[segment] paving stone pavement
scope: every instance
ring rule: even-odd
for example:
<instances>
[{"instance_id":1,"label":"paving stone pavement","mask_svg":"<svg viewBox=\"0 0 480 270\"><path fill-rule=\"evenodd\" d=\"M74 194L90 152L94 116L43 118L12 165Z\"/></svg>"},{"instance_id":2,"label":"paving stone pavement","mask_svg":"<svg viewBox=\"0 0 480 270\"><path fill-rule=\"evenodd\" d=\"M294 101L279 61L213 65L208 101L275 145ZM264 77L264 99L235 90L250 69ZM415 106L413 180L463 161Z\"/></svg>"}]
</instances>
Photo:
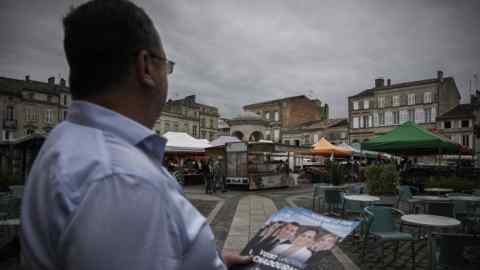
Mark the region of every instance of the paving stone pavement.
<instances>
[{"instance_id":1,"label":"paving stone pavement","mask_svg":"<svg viewBox=\"0 0 480 270\"><path fill-rule=\"evenodd\" d=\"M277 211L277 209L271 200L267 198L255 195L249 195L242 198L239 202L228 233L228 236L223 247L223 250L231 252L240 252L246 245L249 241L263 225L270 215Z\"/></svg>"}]
</instances>

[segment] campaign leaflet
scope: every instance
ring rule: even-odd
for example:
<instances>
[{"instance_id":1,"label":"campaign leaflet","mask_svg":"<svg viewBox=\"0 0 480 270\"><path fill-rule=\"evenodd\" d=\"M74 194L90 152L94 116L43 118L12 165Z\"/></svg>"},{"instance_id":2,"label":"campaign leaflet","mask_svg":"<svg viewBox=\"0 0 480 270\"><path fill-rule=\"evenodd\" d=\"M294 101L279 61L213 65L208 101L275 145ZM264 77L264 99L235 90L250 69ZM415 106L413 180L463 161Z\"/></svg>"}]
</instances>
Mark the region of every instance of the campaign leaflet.
<instances>
[{"instance_id":1,"label":"campaign leaflet","mask_svg":"<svg viewBox=\"0 0 480 270\"><path fill-rule=\"evenodd\" d=\"M273 214L242 251L242 255L252 255L254 263L247 265L234 268L240 270L267 270L277 269L282 270L324 269L321 265L322 258L326 256L336 244L350 234L359 225L359 221L352 221L339 219L320 215L309 210L301 208L284 208Z\"/></svg>"}]
</instances>

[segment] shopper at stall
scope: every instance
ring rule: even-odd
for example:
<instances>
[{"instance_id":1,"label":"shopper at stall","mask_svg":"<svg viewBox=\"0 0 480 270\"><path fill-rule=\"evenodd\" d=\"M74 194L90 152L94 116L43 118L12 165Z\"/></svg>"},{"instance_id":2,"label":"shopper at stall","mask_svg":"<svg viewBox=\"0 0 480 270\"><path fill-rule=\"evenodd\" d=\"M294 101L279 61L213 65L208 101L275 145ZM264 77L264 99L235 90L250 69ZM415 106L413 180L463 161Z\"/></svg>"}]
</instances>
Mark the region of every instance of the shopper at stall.
<instances>
[{"instance_id":1,"label":"shopper at stall","mask_svg":"<svg viewBox=\"0 0 480 270\"><path fill-rule=\"evenodd\" d=\"M173 62L168 60L153 22L143 10L128 0L94 0L71 9L63 20L65 53L70 70L70 88L73 99L66 119L50 132L32 167L23 198L21 225L23 269L67 270L80 269L111 270L174 269L178 270L203 269L225 270L228 265L250 262L250 258L236 255L219 255L213 234L207 221L184 196L180 186L162 165L166 142L152 130L167 97L167 75L173 72Z\"/></svg>"}]
</instances>

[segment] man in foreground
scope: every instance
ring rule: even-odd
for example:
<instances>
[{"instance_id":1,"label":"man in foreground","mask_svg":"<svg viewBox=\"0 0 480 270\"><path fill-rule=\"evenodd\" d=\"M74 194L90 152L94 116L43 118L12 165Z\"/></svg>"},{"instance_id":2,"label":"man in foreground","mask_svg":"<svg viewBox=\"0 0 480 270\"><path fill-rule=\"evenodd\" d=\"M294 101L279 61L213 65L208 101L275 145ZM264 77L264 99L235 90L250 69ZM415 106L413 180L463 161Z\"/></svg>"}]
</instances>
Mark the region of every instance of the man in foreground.
<instances>
[{"instance_id":1,"label":"man in foreground","mask_svg":"<svg viewBox=\"0 0 480 270\"><path fill-rule=\"evenodd\" d=\"M34 164L29 177L22 206L22 252L26 269L223 269L230 265L250 262L250 257L218 254L212 232L205 219L184 196L179 185L162 165L166 141L151 130L159 115L167 97L167 75L173 72L173 62L167 60L158 34L151 20L143 10L127 0L94 0L72 10L64 19L64 49L70 69L70 86L74 101L70 106L67 119L51 131Z\"/></svg>"}]
</instances>

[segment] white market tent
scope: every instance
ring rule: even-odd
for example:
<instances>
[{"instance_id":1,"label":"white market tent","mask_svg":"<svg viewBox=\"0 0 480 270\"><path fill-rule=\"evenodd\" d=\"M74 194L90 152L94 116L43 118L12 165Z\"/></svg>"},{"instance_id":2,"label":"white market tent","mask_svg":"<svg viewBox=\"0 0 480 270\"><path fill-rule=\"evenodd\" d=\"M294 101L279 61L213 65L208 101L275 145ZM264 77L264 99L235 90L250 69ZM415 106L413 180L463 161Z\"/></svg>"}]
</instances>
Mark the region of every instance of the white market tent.
<instances>
[{"instance_id":1,"label":"white market tent","mask_svg":"<svg viewBox=\"0 0 480 270\"><path fill-rule=\"evenodd\" d=\"M180 132L167 132L162 136L167 139L166 152L184 152L201 153L205 152L205 148L211 146L206 142L202 140L197 139L191 136L186 133Z\"/></svg>"},{"instance_id":2,"label":"white market tent","mask_svg":"<svg viewBox=\"0 0 480 270\"><path fill-rule=\"evenodd\" d=\"M221 136L211 142L210 145L210 147L214 147L223 146L227 143L236 142L241 142L237 137L229 136Z\"/></svg>"}]
</instances>

